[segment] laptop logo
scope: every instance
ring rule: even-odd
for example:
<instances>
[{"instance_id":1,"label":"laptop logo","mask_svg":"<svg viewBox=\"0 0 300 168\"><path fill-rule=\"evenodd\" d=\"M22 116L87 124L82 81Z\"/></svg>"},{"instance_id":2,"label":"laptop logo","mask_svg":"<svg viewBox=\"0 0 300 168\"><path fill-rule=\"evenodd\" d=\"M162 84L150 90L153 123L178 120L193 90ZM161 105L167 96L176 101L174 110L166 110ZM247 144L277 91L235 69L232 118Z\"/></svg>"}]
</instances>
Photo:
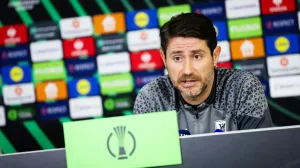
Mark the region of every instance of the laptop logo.
<instances>
[{"instance_id":1,"label":"laptop logo","mask_svg":"<svg viewBox=\"0 0 300 168\"><path fill-rule=\"evenodd\" d=\"M107 138L107 148L111 156L118 159L118 160L127 159L128 159L129 156L132 156L135 151L136 147L136 141L134 136L131 131L127 131L126 128L126 126L116 126L118 127L114 127L115 136L112 131ZM117 137L117 141L113 139ZM114 151L112 149L119 149ZM132 142L127 142L130 140Z\"/></svg>"},{"instance_id":2,"label":"laptop logo","mask_svg":"<svg viewBox=\"0 0 300 168\"><path fill-rule=\"evenodd\" d=\"M226 121L222 120L219 120L215 121L215 130L223 130L221 131L226 132Z\"/></svg>"}]
</instances>

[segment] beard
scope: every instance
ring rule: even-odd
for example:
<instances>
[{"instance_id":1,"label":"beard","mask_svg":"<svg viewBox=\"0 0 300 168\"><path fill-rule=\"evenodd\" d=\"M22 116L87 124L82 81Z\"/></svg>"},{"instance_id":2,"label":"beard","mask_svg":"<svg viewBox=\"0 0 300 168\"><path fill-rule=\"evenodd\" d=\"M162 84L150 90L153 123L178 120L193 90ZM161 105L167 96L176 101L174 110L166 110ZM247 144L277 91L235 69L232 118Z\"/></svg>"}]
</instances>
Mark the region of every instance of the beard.
<instances>
[{"instance_id":1,"label":"beard","mask_svg":"<svg viewBox=\"0 0 300 168\"><path fill-rule=\"evenodd\" d=\"M179 90L182 95L183 96L191 100L195 100L199 97L206 91L208 87L212 82L214 78L213 77L214 72L214 68L213 68L204 79L199 75L192 74L188 75L185 74L179 77L177 81L178 82L176 82L171 79L173 84L175 88ZM200 82L200 87L199 87L195 89L191 88L192 89L186 88L182 88L178 85L182 82L186 81L188 80ZM174 85L175 84L177 85Z\"/></svg>"}]
</instances>

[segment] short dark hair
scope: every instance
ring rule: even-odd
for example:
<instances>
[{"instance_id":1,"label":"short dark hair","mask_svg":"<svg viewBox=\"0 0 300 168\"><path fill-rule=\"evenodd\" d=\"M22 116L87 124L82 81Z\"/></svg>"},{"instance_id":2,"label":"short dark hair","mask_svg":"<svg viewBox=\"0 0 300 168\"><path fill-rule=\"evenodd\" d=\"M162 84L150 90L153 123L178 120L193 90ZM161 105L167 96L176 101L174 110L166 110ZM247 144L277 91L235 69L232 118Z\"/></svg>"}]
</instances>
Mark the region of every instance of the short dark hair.
<instances>
[{"instance_id":1,"label":"short dark hair","mask_svg":"<svg viewBox=\"0 0 300 168\"><path fill-rule=\"evenodd\" d=\"M161 47L165 55L166 55L166 50L170 39L176 37L190 37L197 38L203 40L205 40L207 45L210 50L210 51L213 56L213 52L217 45L217 42L216 31L211 20L207 17L201 14L193 13L182 13L180 14L172 17L168 22L164 24L160 30L160 33Z\"/></svg>"}]
</instances>

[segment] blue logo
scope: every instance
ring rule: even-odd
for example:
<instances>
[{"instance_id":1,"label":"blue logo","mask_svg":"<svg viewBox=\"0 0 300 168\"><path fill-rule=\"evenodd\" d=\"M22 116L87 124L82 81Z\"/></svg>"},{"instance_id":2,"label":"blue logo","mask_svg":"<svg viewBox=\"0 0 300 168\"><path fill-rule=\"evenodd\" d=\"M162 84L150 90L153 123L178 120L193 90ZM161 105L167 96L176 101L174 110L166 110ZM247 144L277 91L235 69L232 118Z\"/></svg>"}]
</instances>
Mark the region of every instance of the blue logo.
<instances>
[{"instance_id":1,"label":"blue logo","mask_svg":"<svg viewBox=\"0 0 300 168\"><path fill-rule=\"evenodd\" d=\"M15 65L17 66L4 66L2 69L3 83L6 84L10 84L25 83L30 82L32 81L32 77L31 68L29 65L19 65L21 66Z\"/></svg>"},{"instance_id":2,"label":"blue logo","mask_svg":"<svg viewBox=\"0 0 300 168\"><path fill-rule=\"evenodd\" d=\"M226 19L225 16L226 16L225 11L225 6L223 2L216 2L218 3L214 3L202 4L192 5L192 12L201 14L200 13L208 17L213 20L217 20Z\"/></svg>"},{"instance_id":3,"label":"blue logo","mask_svg":"<svg viewBox=\"0 0 300 168\"><path fill-rule=\"evenodd\" d=\"M159 77L164 75L164 70L156 70L158 71L144 72L137 72L133 73L134 78L135 82L135 89L137 89L137 90L142 88L145 84L149 83Z\"/></svg>"},{"instance_id":4,"label":"blue logo","mask_svg":"<svg viewBox=\"0 0 300 168\"><path fill-rule=\"evenodd\" d=\"M97 72L97 68L95 59L93 58L88 58L90 59L82 60L70 60L66 61L66 64L68 75L76 77L81 76L91 76L95 73Z\"/></svg>"},{"instance_id":5,"label":"blue logo","mask_svg":"<svg viewBox=\"0 0 300 168\"><path fill-rule=\"evenodd\" d=\"M217 36L217 40L220 41L224 40L228 40L227 27L226 21L217 21L212 23L214 24L216 30Z\"/></svg>"},{"instance_id":6,"label":"blue logo","mask_svg":"<svg viewBox=\"0 0 300 168\"><path fill-rule=\"evenodd\" d=\"M91 77L89 78L75 79L70 81L68 84L69 97L73 98L81 96L86 96L99 95L100 93L99 85L97 79Z\"/></svg>"},{"instance_id":7,"label":"blue logo","mask_svg":"<svg viewBox=\"0 0 300 168\"><path fill-rule=\"evenodd\" d=\"M282 54L293 53L299 52L299 44L298 35L294 34L287 34L289 35L277 36L268 36L265 38L266 48L266 54L269 56Z\"/></svg>"},{"instance_id":8,"label":"blue logo","mask_svg":"<svg viewBox=\"0 0 300 168\"><path fill-rule=\"evenodd\" d=\"M15 63L23 61L28 61L30 60L30 56L29 47L28 45L19 45L15 47L1 47L0 50L0 64L3 63Z\"/></svg>"},{"instance_id":9,"label":"blue logo","mask_svg":"<svg viewBox=\"0 0 300 168\"><path fill-rule=\"evenodd\" d=\"M149 10L143 10L131 12L127 12L126 15L126 26L128 30L134 30L148 28L156 28L158 25L157 13L156 9L151 9Z\"/></svg>"},{"instance_id":10,"label":"blue logo","mask_svg":"<svg viewBox=\"0 0 300 168\"><path fill-rule=\"evenodd\" d=\"M279 14L281 15L276 15L264 16L263 19L263 26L265 30L265 34L268 35L274 34L291 33L295 32L295 34L298 30L297 23L297 16L294 14Z\"/></svg>"},{"instance_id":11,"label":"blue logo","mask_svg":"<svg viewBox=\"0 0 300 168\"><path fill-rule=\"evenodd\" d=\"M61 117L69 116L69 112L68 101L56 101L58 102L50 103L39 103L38 106L39 113L40 119L45 120L53 120L58 118Z\"/></svg>"}]
</instances>

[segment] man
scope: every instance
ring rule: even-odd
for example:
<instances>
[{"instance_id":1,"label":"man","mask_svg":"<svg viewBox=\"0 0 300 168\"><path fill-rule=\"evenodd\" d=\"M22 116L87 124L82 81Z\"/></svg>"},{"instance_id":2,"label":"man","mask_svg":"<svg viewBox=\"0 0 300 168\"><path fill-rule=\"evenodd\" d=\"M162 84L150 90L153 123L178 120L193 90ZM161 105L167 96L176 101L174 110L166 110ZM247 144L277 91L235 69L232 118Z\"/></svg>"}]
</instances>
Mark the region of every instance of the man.
<instances>
[{"instance_id":1,"label":"man","mask_svg":"<svg viewBox=\"0 0 300 168\"><path fill-rule=\"evenodd\" d=\"M216 32L211 21L203 15L192 13L187 13L175 16L160 29L161 45L161 56L169 75L160 77L144 86L140 91L136 99L134 106L134 114L165 111L176 110L178 115L179 126L181 130L187 130L192 134L209 133L217 131L227 131L259 128L272 126L272 122L268 106L261 83L257 78L250 73L238 70L219 68L216 67L221 50L220 46L217 46L217 41Z\"/></svg>"}]
</instances>

